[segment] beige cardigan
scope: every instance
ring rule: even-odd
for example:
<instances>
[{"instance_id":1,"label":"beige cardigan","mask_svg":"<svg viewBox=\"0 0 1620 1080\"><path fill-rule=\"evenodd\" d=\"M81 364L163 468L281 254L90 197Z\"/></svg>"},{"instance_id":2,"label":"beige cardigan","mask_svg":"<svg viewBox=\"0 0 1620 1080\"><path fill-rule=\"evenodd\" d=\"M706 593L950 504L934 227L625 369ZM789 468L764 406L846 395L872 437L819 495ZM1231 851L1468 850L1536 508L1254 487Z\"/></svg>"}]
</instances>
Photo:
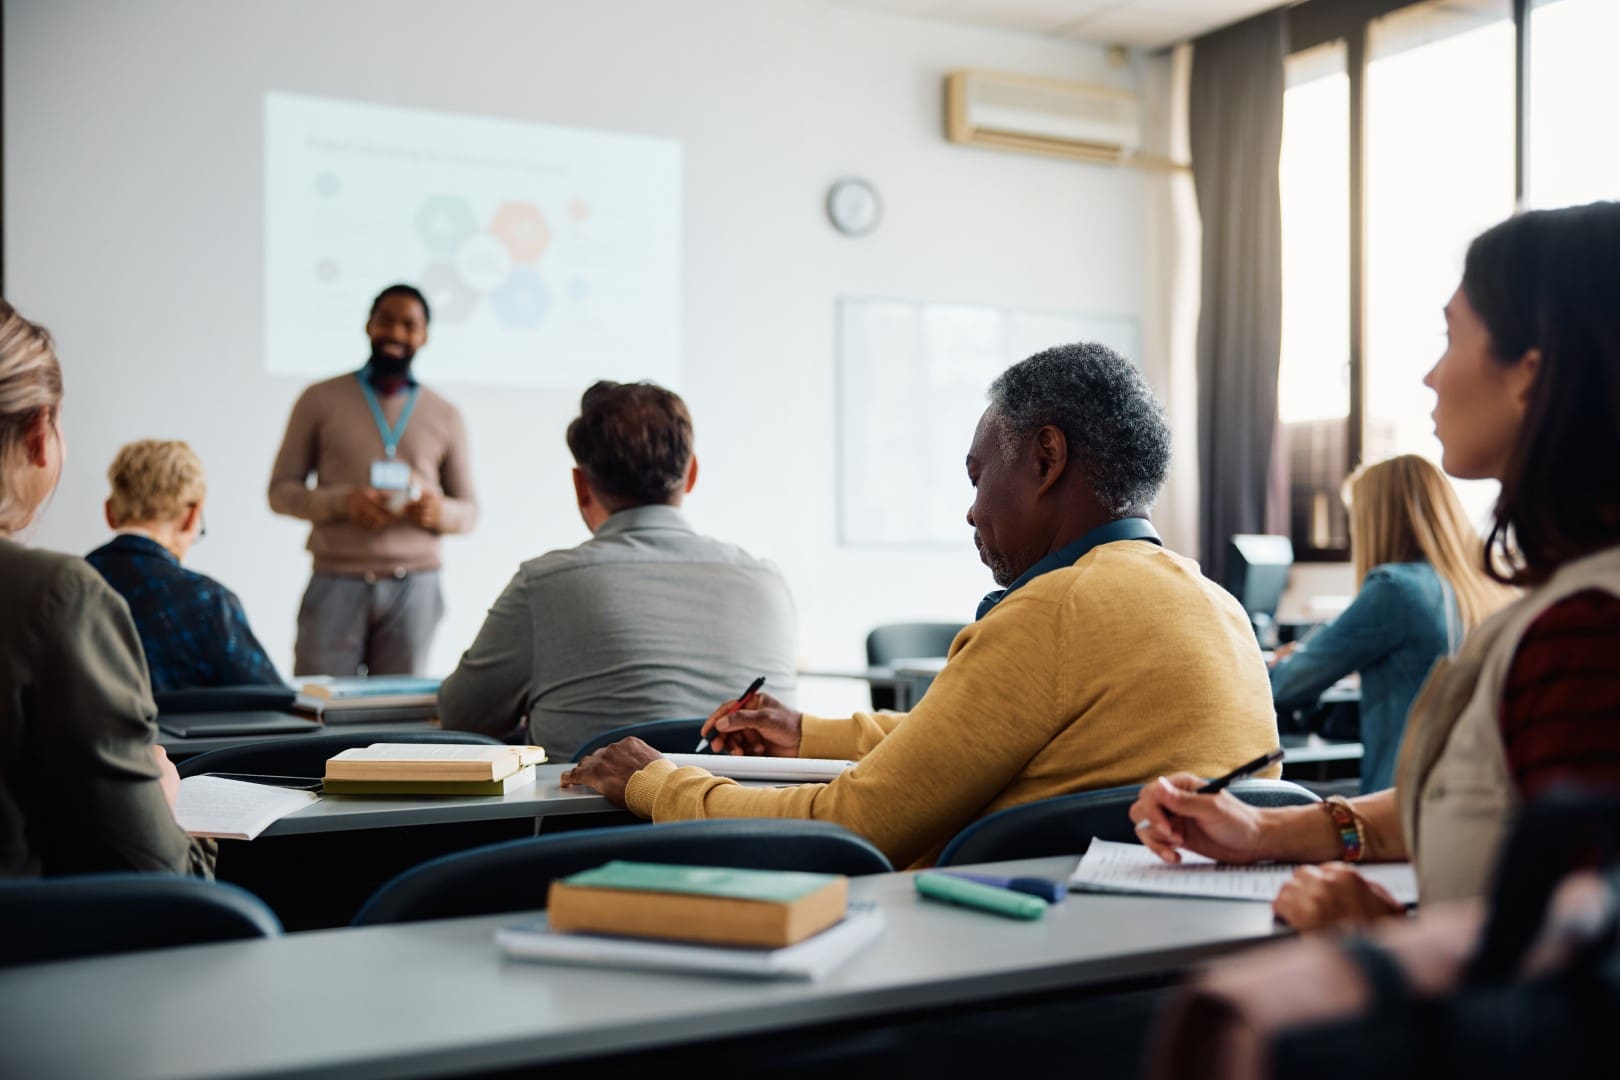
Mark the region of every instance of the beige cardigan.
<instances>
[{"instance_id":1,"label":"beige cardigan","mask_svg":"<svg viewBox=\"0 0 1620 1080\"><path fill-rule=\"evenodd\" d=\"M1620 546L1567 563L1544 585L1497 614L1472 633L1457 658L1438 662L1413 705L1397 771L1396 792L1408 852L1417 870L1423 902L1480 896L1488 891L1496 860L1520 804L1500 734L1500 705L1507 676L1521 639L1533 622L1551 606L1576 593L1596 588L1620 596Z\"/></svg>"}]
</instances>

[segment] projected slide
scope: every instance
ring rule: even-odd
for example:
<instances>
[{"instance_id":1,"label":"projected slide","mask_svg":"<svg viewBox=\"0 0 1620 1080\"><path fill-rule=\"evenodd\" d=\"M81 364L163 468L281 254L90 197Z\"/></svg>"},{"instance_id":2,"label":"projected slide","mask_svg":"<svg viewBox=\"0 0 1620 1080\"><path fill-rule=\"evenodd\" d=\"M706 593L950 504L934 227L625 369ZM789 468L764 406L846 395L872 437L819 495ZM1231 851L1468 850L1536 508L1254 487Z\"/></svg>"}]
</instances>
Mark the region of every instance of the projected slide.
<instances>
[{"instance_id":1,"label":"projected slide","mask_svg":"<svg viewBox=\"0 0 1620 1080\"><path fill-rule=\"evenodd\" d=\"M432 306L430 340L417 359L417 372L430 382L578 389L599 378L677 383L680 343L680 147L671 140L274 93L265 98L265 269L266 363L271 374L306 376L333 374L365 361L363 326L370 300L385 285L399 280L420 286Z\"/></svg>"}]
</instances>

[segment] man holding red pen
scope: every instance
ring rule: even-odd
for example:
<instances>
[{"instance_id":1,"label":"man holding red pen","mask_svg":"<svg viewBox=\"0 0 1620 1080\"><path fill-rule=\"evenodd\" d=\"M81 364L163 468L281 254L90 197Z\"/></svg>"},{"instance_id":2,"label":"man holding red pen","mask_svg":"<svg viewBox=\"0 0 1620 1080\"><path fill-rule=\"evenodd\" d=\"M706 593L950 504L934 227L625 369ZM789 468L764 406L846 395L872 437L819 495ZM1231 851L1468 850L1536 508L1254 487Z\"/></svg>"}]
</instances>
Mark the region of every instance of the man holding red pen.
<instances>
[{"instance_id":1,"label":"man holding red pen","mask_svg":"<svg viewBox=\"0 0 1620 1080\"><path fill-rule=\"evenodd\" d=\"M809 818L836 822L868 838L898 866L929 866L950 837L975 819L1008 807L1072 792L1135 784L1178 770L1213 777L1275 748L1278 740L1266 669L1247 617L1234 598L1206 579L1193 562L1164 549L1146 516L1169 468L1169 435L1162 409L1133 365L1104 346L1080 344L1051 349L1015 365L995 381L967 457L967 476L976 491L967 518L980 554L999 586L953 643L947 663L913 711L830 719L807 716L765 693L713 710L703 729L719 752L856 760L856 765L829 783L783 788L745 788L695 767L679 768L637 739L625 739L589 756L562 777L656 821L729 817Z\"/></svg>"}]
</instances>

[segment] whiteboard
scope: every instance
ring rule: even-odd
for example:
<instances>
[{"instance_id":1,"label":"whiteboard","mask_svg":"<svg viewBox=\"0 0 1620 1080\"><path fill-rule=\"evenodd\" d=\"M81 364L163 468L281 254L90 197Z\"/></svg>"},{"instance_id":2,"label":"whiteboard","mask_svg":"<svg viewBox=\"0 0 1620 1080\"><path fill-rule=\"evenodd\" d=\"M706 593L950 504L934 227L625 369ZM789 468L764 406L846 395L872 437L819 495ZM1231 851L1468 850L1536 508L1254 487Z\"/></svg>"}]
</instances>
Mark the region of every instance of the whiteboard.
<instances>
[{"instance_id":1,"label":"whiteboard","mask_svg":"<svg viewBox=\"0 0 1620 1080\"><path fill-rule=\"evenodd\" d=\"M991 382L1011 364L1050 347L1082 340L1104 344L1135 361L1139 333L1135 318L988 306L845 297L838 300L839 541L849 547L961 547L970 541L965 517L973 496L963 464Z\"/></svg>"}]
</instances>

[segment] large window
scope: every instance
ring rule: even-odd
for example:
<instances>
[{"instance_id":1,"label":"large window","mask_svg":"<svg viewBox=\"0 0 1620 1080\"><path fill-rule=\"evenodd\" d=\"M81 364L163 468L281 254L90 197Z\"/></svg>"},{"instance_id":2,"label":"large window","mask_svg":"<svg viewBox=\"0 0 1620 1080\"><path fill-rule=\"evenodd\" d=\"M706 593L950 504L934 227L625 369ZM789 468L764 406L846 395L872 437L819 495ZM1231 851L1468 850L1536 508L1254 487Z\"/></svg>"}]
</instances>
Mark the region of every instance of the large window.
<instances>
[{"instance_id":1,"label":"large window","mask_svg":"<svg viewBox=\"0 0 1620 1080\"><path fill-rule=\"evenodd\" d=\"M1442 308L1459 282L1465 249L1472 237L1520 207L1551 207L1620 196L1620 84L1620 65L1612 55L1620 34L1620 0L1357 0L1311 0L1289 11L1296 51L1289 61L1281 158L1283 289L1278 451L1288 467L1292 539L1299 559L1346 559L1348 544L1340 495L1344 478L1358 464L1405 452L1439 457L1432 425L1433 394L1420 382L1445 346ZM1472 518L1484 525L1496 495L1495 482L1457 483Z\"/></svg>"},{"instance_id":2,"label":"large window","mask_svg":"<svg viewBox=\"0 0 1620 1080\"><path fill-rule=\"evenodd\" d=\"M1555 207L1605 199L1620 199L1620 139L1613 135L1620 122L1620 67L1614 51L1620 42L1620 0L1551 0L1532 8L1529 23L1529 93L1526 203L1532 207Z\"/></svg>"},{"instance_id":3,"label":"large window","mask_svg":"<svg viewBox=\"0 0 1620 1080\"><path fill-rule=\"evenodd\" d=\"M1508 5L1417 4L1375 21L1370 28L1366 84L1367 328L1363 460L1376 461L1401 453L1418 453L1438 461L1440 448L1433 432L1434 395L1421 382L1442 352L1445 340L1442 308L1458 285L1467 246L1474 236L1510 215L1515 207L1514 29ZM1457 485L1474 520L1483 521L1495 501L1495 481Z\"/></svg>"},{"instance_id":4,"label":"large window","mask_svg":"<svg viewBox=\"0 0 1620 1080\"><path fill-rule=\"evenodd\" d=\"M1336 490L1347 469L1347 435L1350 411L1349 141L1350 101L1344 44L1334 42L1289 58L1285 97L1280 178L1282 221L1282 309L1278 453L1285 456L1289 478L1290 531L1298 547L1316 551L1341 551L1348 544L1346 512Z\"/></svg>"}]
</instances>

